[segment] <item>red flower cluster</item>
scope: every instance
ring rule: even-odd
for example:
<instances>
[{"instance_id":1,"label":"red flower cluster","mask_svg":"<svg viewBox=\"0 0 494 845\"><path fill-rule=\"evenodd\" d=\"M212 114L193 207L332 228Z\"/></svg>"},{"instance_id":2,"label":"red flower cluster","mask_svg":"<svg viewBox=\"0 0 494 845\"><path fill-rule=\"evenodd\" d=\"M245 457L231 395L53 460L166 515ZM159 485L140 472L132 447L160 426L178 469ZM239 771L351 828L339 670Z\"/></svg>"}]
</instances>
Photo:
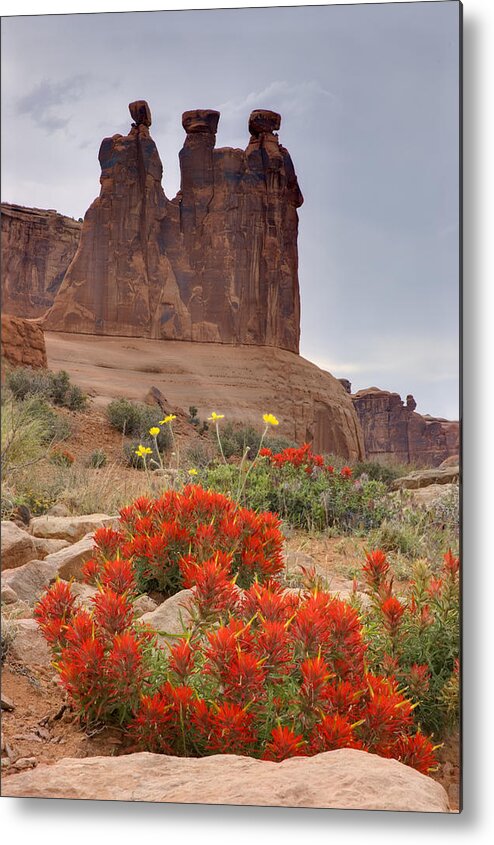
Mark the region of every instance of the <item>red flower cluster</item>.
<instances>
[{"instance_id":1,"label":"red flower cluster","mask_svg":"<svg viewBox=\"0 0 494 845\"><path fill-rule=\"evenodd\" d=\"M350 606L324 592L286 593L277 583L255 584L247 591L237 591L235 604L172 646L166 681L156 694L145 696L129 730L144 749L175 754L196 754L226 753L247 754L277 761L296 755L308 755L343 747L354 747L405 760L424 773L434 766L433 746L427 738L415 733L412 717L413 707L392 679L367 673L364 663L365 646L357 613ZM224 585L219 583L220 603Z\"/></svg>"},{"instance_id":2,"label":"red flower cluster","mask_svg":"<svg viewBox=\"0 0 494 845\"><path fill-rule=\"evenodd\" d=\"M289 447L278 453L273 453L271 449L265 448L261 449L259 455L268 458L272 466L279 467L290 465L296 468L303 468L308 475L311 475L315 469L323 470L330 474L334 474L334 467L331 465L326 465L322 455L313 453L311 445L306 443L299 447ZM341 477L347 479L351 477L352 471L350 467L344 466L340 473Z\"/></svg>"},{"instance_id":3,"label":"red flower cluster","mask_svg":"<svg viewBox=\"0 0 494 845\"><path fill-rule=\"evenodd\" d=\"M122 721L129 718L136 708L145 682L149 675L146 656L155 637L142 627L138 631L133 625L135 617L132 605L126 593L119 594L109 587L102 586L92 600L92 610L88 611L77 607L69 584L59 581L50 587L35 608L35 616L45 637L53 649L61 683L71 696L85 720ZM126 582L127 561L112 561L111 566L113 578ZM122 574L118 572L118 564L122 564Z\"/></svg>"},{"instance_id":4,"label":"red flower cluster","mask_svg":"<svg viewBox=\"0 0 494 845\"><path fill-rule=\"evenodd\" d=\"M283 567L282 554L282 538L279 519L272 513L257 513L237 506L233 501L219 493L204 490L199 485L188 485L183 492L168 491L160 498L153 500L141 497L130 506L121 510L118 529L104 528L95 532L96 555L94 560L85 565L86 580L101 582L103 570L116 591L118 586L108 571L108 561L113 558L129 560L141 589L156 587L167 594L174 594L186 584L190 586L207 577L213 577L213 570L218 569L215 577L220 577L218 563L218 553L229 558L228 570L236 577L238 586L247 587L256 580L261 582L279 573ZM130 588L130 571L129 584L123 583L122 587L128 592Z\"/></svg>"}]
</instances>

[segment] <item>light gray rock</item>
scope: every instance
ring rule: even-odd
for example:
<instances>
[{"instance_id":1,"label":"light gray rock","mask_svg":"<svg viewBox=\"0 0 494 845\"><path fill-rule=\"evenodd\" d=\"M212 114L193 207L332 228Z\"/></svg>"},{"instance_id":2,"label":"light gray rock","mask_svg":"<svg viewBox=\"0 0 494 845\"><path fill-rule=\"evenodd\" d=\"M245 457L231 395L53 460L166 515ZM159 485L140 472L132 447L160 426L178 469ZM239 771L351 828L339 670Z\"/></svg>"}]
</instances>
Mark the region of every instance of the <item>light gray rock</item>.
<instances>
[{"instance_id":1,"label":"light gray rock","mask_svg":"<svg viewBox=\"0 0 494 845\"><path fill-rule=\"evenodd\" d=\"M93 514L89 515L60 517L46 515L33 518L30 524L31 533L35 536L50 539L61 539L74 543L79 540L87 534L94 531L98 528L116 523L118 517L112 517L105 514Z\"/></svg>"},{"instance_id":2,"label":"light gray rock","mask_svg":"<svg viewBox=\"0 0 494 845\"><path fill-rule=\"evenodd\" d=\"M10 657L28 667L38 667L40 666L49 667L51 663L51 653L35 619L17 619L15 623L12 642L11 641L9 648Z\"/></svg>"},{"instance_id":3,"label":"light gray rock","mask_svg":"<svg viewBox=\"0 0 494 845\"><path fill-rule=\"evenodd\" d=\"M55 553L69 545L69 541L60 539L49 539L41 537L33 537L37 554L36 557L40 560L44 560L49 555Z\"/></svg>"},{"instance_id":4,"label":"light gray rock","mask_svg":"<svg viewBox=\"0 0 494 845\"><path fill-rule=\"evenodd\" d=\"M143 594L136 599L134 603L134 610L137 617L142 617L146 613L150 613L154 611L158 606L157 602L154 601L149 595Z\"/></svg>"},{"instance_id":5,"label":"light gray rock","mask_svg":"<svg viewBox=\"0 0 494 845\"><path fill-rule=\"evenodd\" d=\"M6 583L2 577L1 592L0 596L1 598L1 602L6 605L11 605L17 602L19 598L11 586Z\"/></svg>"},{"instance_id":6,"label":"light gray rock","mask_svg":"<svg viewBox=\"0 0 494 845\"><path fill-rule=\"evenodd\" d=\"M3 784L2 795L10 796L217 804L436 812L449 813L448 797L443 787L432 779L396 761L352 749L342 749L304 758L298 757L275 763L234 755L217 755L204 758L182 758L146 753L136 753L118 757L66 758L50 766L40 765L33 771L10 776Z\"/></svg>"},{"instance_id":7,"label":"light gray rock","mask_svg":"<svg viewBox=\"0 0 494 845\"><path fill-rule=\"evenodd\" d=\"M157 640L163 644L169 640L164 634L176 635L181 633L191 620L191 615L187 608L187 606L194 594L191 589L184 589L169 598L150 612L145 613L140 617L140 621L149 625L155 630L160 632L161 636Z\"/></svg>"},{"instance_id":8,"label":"light gray rock","mask_svg":"<svg viewBox=\"0 0 494 845\"><path fill-rule=\"evenodd\" d=\"M53 572L59 577L64 580L69 580L73 578L77 580L82 580L82 568L84 563L94 555L94 548L93 533L89 533L77 542L67 546L55 553L49 555L45 558L44 563L52 568Z\"/></svg>"},{"instance_id":9,"label":"light gray rock","mask_svg":"<svg viewBox=\"0 0 494 845\"><path fill-rule=\"evenodd\" d=\"M37 557L36 548L33 539L28 532L20 528L11 521L1 521L1 571L18 567Z\"/></svg>"},{"instance_id":10,"label":"light gray rock","mask_svg":"<svg viewBox=\"0 0 494 845\"><path fill-rule=\"evenodd\" d=\"M2 593L4 588L13 590L17 597L29 605L33 605L56 576L56 569L48 563L38 560L33 560L13 570L7 570L2 573Z\"/></svg>"},{"instance_id":11,"label":"light gray rock","mask_svg":"<svg viewBox=\"0 0 494 845\"><path fill-rule=\"evenodd\" d=\"M98 590L96 587L80 582L72 582L71 587L71 591L74 596L76 596L76 605L84 608L90 611L93 607L91 599L97 594Z\"/></svg>"},{"instance_id":12,"label":"light gray rock","mask_svg":"<svg viewBox=\"0 0 494 845\"><path fill-rule=\"evenodd\" d=\"M393 481L391 485L391 490L414 489L418 489L433 485L458 483L460 470L458 466L447 466L412 472L407 476L401 477Z\"/></svg>"}]
</instances>

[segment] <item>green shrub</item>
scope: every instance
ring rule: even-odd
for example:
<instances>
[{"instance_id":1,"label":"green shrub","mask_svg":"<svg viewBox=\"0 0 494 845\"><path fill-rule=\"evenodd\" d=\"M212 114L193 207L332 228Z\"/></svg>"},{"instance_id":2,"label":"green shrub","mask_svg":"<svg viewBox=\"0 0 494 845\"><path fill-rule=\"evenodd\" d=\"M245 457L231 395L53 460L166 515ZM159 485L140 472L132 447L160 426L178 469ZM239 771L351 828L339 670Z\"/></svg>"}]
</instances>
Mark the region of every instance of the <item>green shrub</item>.
<instances>
[{"instance_id":1,"label":"green shrub","mask_svg":"<svg viewBox=\"0 0 494 845\"><path fill-rule=\"evenodd\" d=\"M382 549L385 552L399 552L408 557L413 557L419 555L421 550L420 537L414 529L409 526L401 525L397 523L385 520L381 525L373 530L369 538L370 544L374 547Z\"/></svg>"},{"instance_id":2,"label":"green shrub","mask_svg":"<svg viewBox=\"0 0 494 845\"><path fill-rule=\"evenodd\" d=\"M56 373L46 370L35 370L25 367L21 367L11 370L6 377L6 386L17 400L21 401L34 396L42 397L55 405L66 407L70 410L81 410L87 405L87 398L80 388L70 383L70 378L67 372L62 370Z\"/></svg>"},{"instance_id":3,"label":"green shrub","mask_svg":"<svg viewBox=\"0 0 494 845\"><path fill-rule=\"evenodd\" d=\"M295 467L289 464L274 468L267 460L260 459L249 474L244 493L244 505L260 512L266 510L277 513L283 521L292 527L319 531L334 526L343 531L366 531L382 522L387 511L384 496L387 488L379 482L370 481L359 486L355 485L352 479L347 479L339 475L316 470L309 476L303 467ZM234 496L239 487L239 468L234 465L217 465L203 470L204 485L227 495Z\"/></svg>"},{"instance_id":4,"label":"green shrub","mask_svg":"<svg viewBox=\"0 0 494 845\"><path fill-rule=\"evenodd\" d=\"M399 465L389 464L382 464L376 461L361 461L353 465L353 472L355 479L363 475L367 475L370 480L374 480L382 482L389 486L397 478L406 474L407 470L403 467Z\"/></svg>"},{"instance_id":5,"label":"green shrub","mask_svg":"<svg viewBox=\"0 0 494 845\"><path fill-rule=\"evenodd\" d=\"M448 550L437 578L426 561L417 561L413 569L412 578L404 596L394 594L394 576L383 550L368 552L363 571L371 601L361 611L368 648L366 658L372 670L394 675L416 706L415 717L422 730L441 738L451 726L458 722L459 684L458 670L460 627L459 562Z\"/></svg>"},{"instance_id":6,"label":"green shrub","mask_svg":"<svg viewBox=\"0 0 494 845\"><path fill-rule=\"evenodd\" d=\"M32 395L22 401L17 401L10 393L10 399L5 399L1 407L1 437L2 477L4 481L10 472L17 471L20 467L42 460L46 454L46 446L60 441L66 438L70 432L70 427L40 396Z\"/></svg>"},{"instance_id":7,"label":"green shrub","mask_svg":"<svg viewBox=\"0 0 494 845\"><path fill-rule=\"evenodd\" d=\"M116 429L122 433L129 435L140 433L141 429L141 410L142 406L123 398L119 398L112 401L107 407L106 412L110 424Z\"/></svg>"},{"instance_id":8,"label":"green shrub","mask_svg":"<svg viewBox=\"0 0 494 845\"><path fill-rule=\"evenodd\" d=\"M153 446L153 442L149 432L150 427L159 426L159 420L163 413L157 408L141 403L133 402L124 398L118 398L109 404L106 411L110 424L125 435L136 436L143 445ZM171 444L169 426L161 426L160 433L158 437L158 445L161 452L169 448Z\"/></svg>"},{"instance_id":9,"label":"green shrub","mask_svg":"<svg viewBox=\"0 0 494 845\"><path fill-rule=\"evenodd\" d=\"M89 456L88 464L90 467L98 469L106 465L107 461L107 456L103 449L97 449Z\"/></svg>"}]
</instances>

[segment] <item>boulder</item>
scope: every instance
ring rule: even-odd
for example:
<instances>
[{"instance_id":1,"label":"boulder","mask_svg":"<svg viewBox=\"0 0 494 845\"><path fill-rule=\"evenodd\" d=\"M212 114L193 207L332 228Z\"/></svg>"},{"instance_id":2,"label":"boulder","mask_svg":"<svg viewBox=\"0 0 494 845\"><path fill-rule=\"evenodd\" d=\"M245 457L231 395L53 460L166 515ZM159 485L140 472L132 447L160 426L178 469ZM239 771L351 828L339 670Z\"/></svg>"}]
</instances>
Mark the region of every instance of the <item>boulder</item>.
<instances>
[{"instance_id":1,"label":"boulder","mask_svg":"<svg viewBox=\"0 0 494 845\"><path fill-rule=\"evenodd\" d=\"M151 613L156 610L158 606L157 602L153 600L149 595L143 594L136 599L133 605L135 613L137 617L141 617L147 613Z\"/></svg>"},{"instance_id":2,"label":"boulder","mask_svg":"<svg viewBox=\"0 0 494 845\"><path fill-rule=\"evenodd\" d=\"M216 755L200 759L171 757L143 752L116 757L66 758L50 766L40 765L33 771L10 776L2 785L2 795L8 796L216 804L382 810L448 813L449 809L448 797L443 787L432 779L396 761L352 749L342 749L309 757L296 757L277 763L233 755Z\"/></svg>"},{"instance_id":3,"label":"boulder","mask_svg":"<svg viewBox=\"0 0 494 845\"><path fill-rule=\"evenodd\" d=\"M37 555L35 543L31 535L17 525L10 521L1 521L1 571L12 569L23 565L29 561L35 559Z\"/></svg>"},{"instance_id":4,"label":"boulder","mask_svg":"<svg viewBox=\"0 0 494 845\"><path fill-rule=\"evenodd\" d=\"M50 650L41 632L37 623L34 619L16 619L14 623L14 633L12 641L9 646L9 653L11 658L28 667L46 667L50 666L52 657Z\"/></svg>"},{"instance_id":5,"label":"boulder","mask_svg":"<svg viewBox=\"0 0 494 845\"><path fill-rule=\"evenodd\" d=\"M4 589L8 589L13 590L16 596L21 600L32 606L37 601L56 575L56 569L45 561L34 560L14 569L7 570L2 573L2 595Z\"/></svg>"},{"instance_id":6,"label":"boulder","mask_svg":"<svg viewBox=\"0 0 494 845\"><path fill-rule=\"evenodd\" d=\"M1 354L2 360L15 367L20 366L30 367L35 369L46 368L47 364L46 351L43 330L39 325L26 319L8 314L2 312L1 319Z\"/></svg>"},{"instance_id":7,"label":"boulder","mask_svg":"<svg viewBox=\"0 0 494 845\"><path fill-rule=\"evenodd\" d=\"M90 610L93 608L92 599L98 592L97 588L91 585L84 583L75 581L71 583L71 591L74 596L76 596L76 605L85 609Z\"/></svg>"},{"instance_id":8,"label":"boulder","mask_svg":"<svg viewBox=\"0 0 494 845\"><path fill-rule=\"evenodd\" d=\"M411 490L423 488L433 485L457 484L459 481L459 466L453 467L447 466L447 467L418 471L394 480L391 485L391 490L400 490L409 489Z\"/></svg>"},{"instance_id":9,"label":"boulder","mask_svg":"<svg viewBox=\"0 0 494 845\"><path fill-rule=\"evenodd\" d=\"M160 632L159 642L162 644L172 641L172 637L168 638L165 634L174 635L181 634L191 620L191 615L187 607L194 594L192 589L184 589L172 596L156 607L154 611L143 613L140 617L140 621L149 625L155 630Z\"/></svg>"},{"instance_id":10,"label":"boulder","mask_svg":"<svg viewBox=\"0 0 494 845\"><path fill-rule=\"evenodd\" d=\"M2 576L1 591L1 600L2 604L9 605L15 604L19 599L19 598L15 592L9 584L5 583ZM14 571L13 569L9 571Z\"/></svg>"},{"instance_id":11,"label":"boulder","mask_svg":"<svg viewBox=\"0 0 494 845\"><path fill-rule=\"evenodd\" d=\"M82 581L82 565L94 555L94 547L93 532L87 534L80 540L76 543L67 546L55 553L47 556L43 562L53 573L53 578L58 577L64 580L74 579L78 581Z\"/></svg>"},{"instance_id":12,"label":"boulder","mask_svg":"<svg viewBox=\"0 0 494 845\"><path fill-rule=\"evenodd\" d=\"M32 518L30 526L31 533L36 537L47 539L59 539L74 543L90 532L94 532L98 528L112 525L118 518L109 516L105 514L91 514L80 516L50 516L46 515Z\"/></svg>"},{"instance_id":13,"label":"boulder","mask_svg":"<svg viewBox=\"0 0 494 845\"><path fill-rule=\"evenodd\" d=\"M69 545L69 541L61 539L51 539L43 537L34 536L34 542L36 550L36 555L39 560L43 560L49 555L55 553Z\"/></svg>"}]
</instances>

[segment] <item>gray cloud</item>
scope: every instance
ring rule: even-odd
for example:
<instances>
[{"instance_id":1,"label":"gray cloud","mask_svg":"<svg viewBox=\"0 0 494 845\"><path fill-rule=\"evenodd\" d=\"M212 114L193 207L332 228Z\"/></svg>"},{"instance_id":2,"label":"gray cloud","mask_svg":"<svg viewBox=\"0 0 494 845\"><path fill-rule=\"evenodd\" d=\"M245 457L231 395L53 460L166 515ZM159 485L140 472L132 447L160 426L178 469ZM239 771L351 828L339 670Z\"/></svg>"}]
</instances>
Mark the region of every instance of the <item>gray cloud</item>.
<instances>
[{"instance_id":1,"label":"gray cloud","mask_svg":"<svg viewBox=\"0 0 494 845\"><path fill-rule=\"evenodd\" d=\"M301 353L342 377L353 377L356 389L372 385L415 395L420 410L447 417L458 416L459 209L458 84L458 2L444 2L313 6L205 11L23 17L2 19L2 199L30 206L55 208L76 218L82 216L99 191L98 149L103 137L130 129L127 105L132 99L147 98L153 115L152 133L163 161L165 192L172 198L179 187L178 154L184 139L180 116L186 109L208 107L221 109L217 145L247 146L249 111L266 106L282 113L280 140L291 154L305 201L299 212L299 267L302 307Z\"/></svg>"},{"instance_id":2,"label":"gray cloud","mask_svg":"<svg viewBox=\"0 0 494 845\"><path fill-rule=\"evenodd\" d=\"M73 106L78 102L83 94L88 82L88 76L79 74L60 81L55 81L47 79L41 81L27 94L19 99L17 103L17 112L21 115L28 115L36 125L50 135L59 130L68 126L73 112L67 113L67 106Z\"/></svg>"}]
</instances>

